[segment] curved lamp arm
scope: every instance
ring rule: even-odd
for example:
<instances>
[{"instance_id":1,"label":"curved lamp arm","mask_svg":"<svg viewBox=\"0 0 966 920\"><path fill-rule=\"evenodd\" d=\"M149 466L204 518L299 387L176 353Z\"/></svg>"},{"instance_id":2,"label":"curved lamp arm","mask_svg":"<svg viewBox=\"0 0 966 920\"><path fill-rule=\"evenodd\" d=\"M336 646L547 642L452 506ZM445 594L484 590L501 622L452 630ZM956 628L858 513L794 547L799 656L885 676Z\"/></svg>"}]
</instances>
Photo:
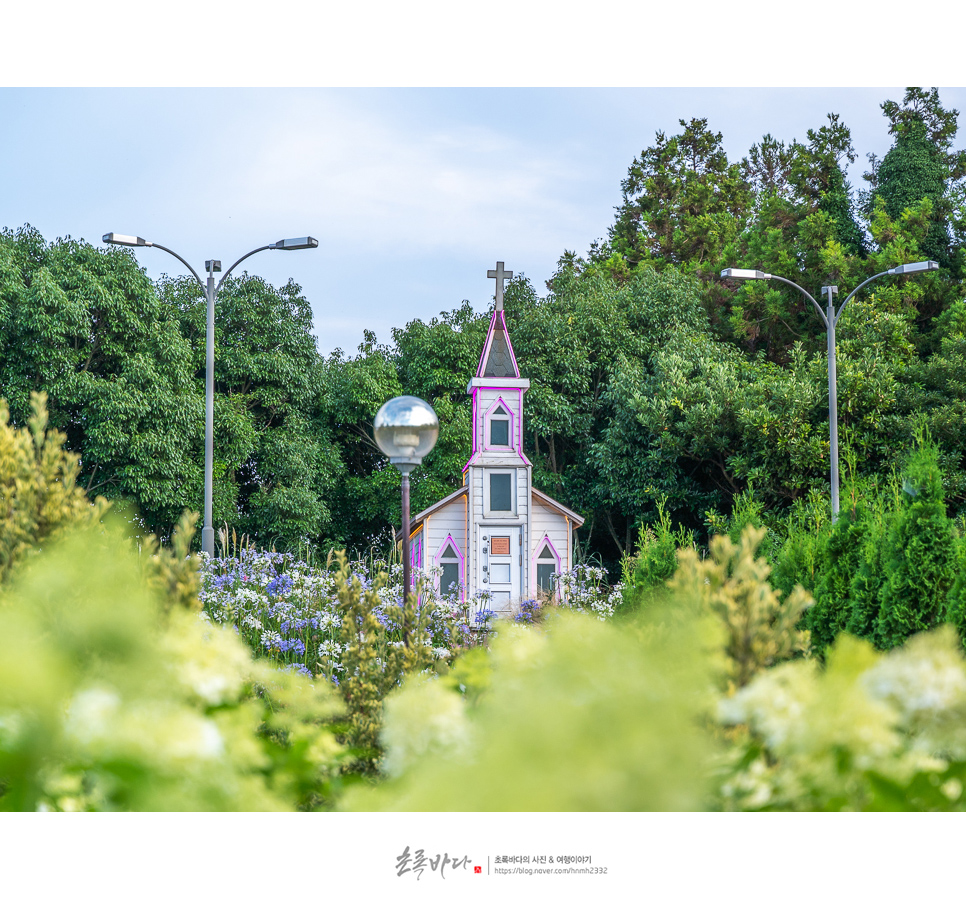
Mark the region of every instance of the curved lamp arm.
<instances>
[{"instance_id":1,"label":"curved lamp arm","mask_svg":"<svg viewBox=\"0 0 966 920\"><path fill-rule=\"evenodd\" d=\"M102 241L109 244L134 247L157 248L170 254L186 266L202 288L203 292L207 291L206 285L192 266L176 252L162 245L148 241L138 237L112 233L103 234Z\"/></svg>"},{"instance_id":2,"label":"curved lamp arm","mask_svg":"<svg viewBox=\"0 0 966 920\"><path fill-rule=\"evenodd\" d=\"M757 270L751 269L728 268L721 271L720 276L724 278L730 278L746 280L779 280L793 287L803 294L813 305L828 329L828 318L816 300L802 287L789 279Z\"/></svg>"},{"instance_id":3,"label":"curved lamp arm","mask_svg":"<svg viewBox=\"0 0 966 920\"><path fill-rule=\"evenodd\" d=\"M763 275L767 279L779 280L795 288L803 294L813 305L827 328L829 324L829 320L825 312L814 298L803 288L796 283L780 276L769 274Z\"/></svg>"},{"instance_id":4,"label":"curved lamp arm","mask_svg":"<svg viewBox=\"0 0 966 920\"><path fill-rule=\"evenodd\" d=\"M245 254L229 267L223 274L215 290L216 297L222 285L235 267L253 254L270 249L275 249L287 251L305 249L313 249L318 247L318 240L309 236L297 238L287 238L257 248Z\"/></svg>"},{"instance_id":5,"label":"curved lamp arm","mask_svg":"<svg viewBox=\"0 0 966 920\"><path fill-rule=\"evenodd\" d=\"M835 313L834 320L836 323L844 308L859 291L871 282L886 275L895 274L895 270L888 270L872 276L865 280L853 290L843 302Z\"/></svg>"},{"instance_id":6,"label":"curved lamp arm","mask_svg":"<svg viewBox=\"0 0 966 920\"><path fill-rule=\"evenodd\" d=\"M206 286L194 268L188 263L182 257L172 250L159 244L147 242L145 246L157 248L172 255L186 266L198 282L201 287L203 292L206 292Z\"/></svg>"},{"instance_id":7,"label":"curved lamp arm","mask_svg":"<svg viewBox=\"0 0 966 920\"><path fill-rule=\"evenodd\" d=\"M729 278L755 280L779 280L797 289L813 304L823 320L827 329L835 326L844 308L858 292L871 282L887 275L901 275L934 270L940 267L936 261L923 261L914 263L906 263L876 274L866 279L853 290L834 313L829 318L816 301L807 291L793 281L782 277L751 269L730 268L722 270L721 278Z\"/></svg>"},{"instance_id":8,"label":"curved lamp arm","mask_svg":"<svg viewBox=\"0 0 966 920\"><path fill-rule=\"evenodd\" d=\"M193 267L182 257L174 251L162 245L145 240L140 237L109 233L102 237L103 242L111 244L135 247L153 247L169 253L185 265L201 286L203 291L207 294L207 287ZM237 265L255 253L268 249L293 250L297 249L318 248L318 241L314 238L308 237L282 239L277 242L259 247L247 253L233 263L223 275L214 291L216 296L225 280Z\"/></svg>"},{"instance_id":9,"label":"curved lamp arm","mask_svg":"<svg viewBox=\"0 0 966 920\"><path fill-rule=\"evenodd\" d=\"M268 249L277 248L275 244L269 244L257 248L244 255L234 263L224 272L215 289L215 295L217 295L221 287L235 267L252 255L261 251Z\"/></svg>"}]
</instances>

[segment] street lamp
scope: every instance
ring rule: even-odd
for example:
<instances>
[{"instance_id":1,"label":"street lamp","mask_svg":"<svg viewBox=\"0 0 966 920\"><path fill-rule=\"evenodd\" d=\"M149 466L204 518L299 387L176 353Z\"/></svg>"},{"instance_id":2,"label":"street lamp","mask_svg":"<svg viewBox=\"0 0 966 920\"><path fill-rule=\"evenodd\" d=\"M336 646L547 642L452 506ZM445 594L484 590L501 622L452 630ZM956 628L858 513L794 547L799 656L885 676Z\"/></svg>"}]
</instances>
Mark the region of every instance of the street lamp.
<instances>
[{"instance_id":1,"label":"street lamp","mask_svg":"<svg viewBox=\"0 0 966 920\"><path fill-rule=\"evenodd\" d=\"M213 462L213 404L214 382L214 308L217 297L224 282L235 267L250 256L266 249L291 250L316 248L319 242L311 237L285 239L254 249L237 260L223 275L216 287L214 283L214 272L221 272L221 260L207 260L204 267L208 273L206 285L195 269L173 250L136 236L108 233L102 237L103 243L136 247L153 247L169 253L185 265L205 292L207 297L205 447L205 493L204 524L202 532L202 551L214 557L214 532L212 524Z\"/></svg>"},{"instance_id":2,"label":"street lamp","mask_svg":"<svg viewBox=\"0 0 966 920\"><path fill-rule=\"evenodd\" d=\"M375 440L379 448L402 473L402 545L403 567L403 605L408 601L411 583L411 563L409 551L410 525L410 472L421 464L422 460L433 448L437 440L439 428L438 418L432 407L426 402L416 397L404 395L391 399L382 405L376 415L373 423Z\"/></svg>"},{"instance_id":3,"label":"street lamp","mask_svg":"<svg viewBox=\"0 0 966 920\"><path fill-rule=\"evenodd\" d=\"M816 300L804 289L789 279L756 270L729 268L721 271L721 277L742 280L778 280L796 288L812 303L824 323L827 330L830 442L830 476L833 523L839 512L839 482L836 369L835 342L835 327L844 308L859 290L875 280L890 275L902 275L938 269L940 265L933 260L904 264L869 277L855 288L833 313L832 295L838 293L838 287L833 285L823 286L820 293L827 295L827 312L823 310Z\"/></svg>"}]
</instances>

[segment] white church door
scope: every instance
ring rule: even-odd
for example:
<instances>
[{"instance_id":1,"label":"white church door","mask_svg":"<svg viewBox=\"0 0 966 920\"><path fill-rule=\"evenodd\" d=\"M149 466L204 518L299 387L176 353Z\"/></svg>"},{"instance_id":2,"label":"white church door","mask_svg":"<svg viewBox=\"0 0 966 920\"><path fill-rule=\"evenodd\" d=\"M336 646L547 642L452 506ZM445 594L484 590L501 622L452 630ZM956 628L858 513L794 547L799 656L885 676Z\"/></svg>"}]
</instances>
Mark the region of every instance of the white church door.
<instances>
[{"instance_id":1,"label":"white church door","mask_svg":"<svg viewBox=\"0 0 966 920\"><path fill-rule=\"evenodd\" d=\"M487 526L480 528L481 550L479 555L481 569L479 583L482 589L491 592L490 607L497 614L506 612L514 608L519 601L521 590L521 570L522 550L520 544L522 529L518 526Z\"/></svg>"}]
</instances>

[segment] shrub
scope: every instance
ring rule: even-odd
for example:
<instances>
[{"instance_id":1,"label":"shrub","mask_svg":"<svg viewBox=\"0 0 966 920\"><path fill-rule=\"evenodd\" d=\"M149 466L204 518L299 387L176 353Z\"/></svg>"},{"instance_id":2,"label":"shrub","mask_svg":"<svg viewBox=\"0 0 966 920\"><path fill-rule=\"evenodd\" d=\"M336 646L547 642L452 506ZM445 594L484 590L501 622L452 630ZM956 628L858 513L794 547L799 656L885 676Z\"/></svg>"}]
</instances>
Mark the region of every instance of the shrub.
<instances>
[{"instance_id":1,"label":"shrub","mask_svg":"<svg viewBox=\"0 0 966 920\"><path fill-rule=\"evenodd\" d=\"M332 691L297 674L279 672L255 661L233 633L198 618L197 613L169 601L162 591L145 583L132 540L112 526L95 540L83 529L69 528L40 555L21 563L0 599L0 808L8 810L251 810L309 808L333 804L341 763L345 758L330 726L341 705Z\"/></svg>"},{"instance_id":2,"label":"shrub","mask_svg":"<svg viewBox=\"0 0 966 920\"><path fill-rule=\"evenodd\" d=\"M712 742L699 725L708 704L709 666L697 624L678 619L660 636L647 641L627 624L601 623L592 618L564 612L550 632L510 626L503 627L491 646L492 683L473 706L454 707L445 695L442 680L432 687L415 678L387 700L384 739L395 776L378 787L350 789L342 803L349 810L515 811L682 810L702 808L707 790L707 764Z\"/></svg>"},{"instance_id":3,"label":"shrub","mask_svg":"<svg viewBox=\"0 0 966 920\"><path fill-rule=\"evenodd\" d=\"M680 526L676 530L672 529L670 518L665 509L665 501L658 503L658 522L654 527L641 525L638 535L635 555L623 557L621 561L623 590L622 609L632 610L654 601L659 601L666 597L668 590L666 583L672 578L677 567L677 554L680 549L695 546L694 534Z\"/></svg>"},{"instance_id":4,"label":"shrub","mask_svg":"<svg viewBox=\"0 0 966 920\"><path fill-rule=\"evenodd\" d=\"M115 519L102 521L109 504L102 498L90 504L76 482L77 458L63 450L63 435L46 429L45 398L34 393L32 417L26 431L10 428L5 404L0 403L0 576L6 581L0 596L0 808L7 810L197 810L318 808L333 805L346 755L334 738L331 722L341 709L339 699L325 687L252 661L250 652L232 633L199 618L197 557L187 555L196 516L185 512L168 548L148 536L138 545Z\"/></svg>"},{"instance_id":5,"label":"shrub","mask_svg":"<svg viewBox=\"0 0 966 920\"><path fill-rule=\"evenodd\" d=\"M912 637L903 647L882 655L864 641L842 633L829 650L824 670L814 661L791 661L761 674L733 697L720 701L721 722L739 726L736 745L727 753L720 777L718 807L739 810L963 810L966 805L966 669L955 632L948 626Z\"/></svg>"},{"instance_id":6,"label":"shrub","mask_svg":"<svg viewBox=\"0 0 966 920\"><path fill-rule=\"evenodd\" d=\"M0 583L5 580L12 567L45 540L71 523L99 522L110 505L101 496L92 504L76 481L80 458L64 449L65 435L55 430L47 430L46 393L31 393L31 415L26 428L18 429L11 425L8 406L4 399L0 399Z\"/></svg>"},{"instance_id":7,"label":"shrub","mask_svg":"<svg viewBox=\"0 0 966 920\"><path fill-rule=\"evenodd\" d=\"M806 498L796 501L781 523L780 542L776 550L771 582L782 596L787 596L798 583L815 596L826 543L831 525L829 500L826 494L813 490Z\"/></svg>"},{"instance_id":8,"label":"shrub","mask_svg":"<svg viewBox=\"0 0 966 920\"><path fill-rule=\"evenodd\" d=\"M679 555L679 565L671 584L674 602L696 617L709 617L723 627L725 635L726 679L735 686L741 688L759 671L808 648L808 634L798 631L796 626L803 613L812 603L812 597L798 585L783 602L768 581L770 566L765 560L756 558L756 553L766 535L765 530L748 526L736 547L728 536L719 535L711 539L709 559L701 559L693 548L682 550Z\"/></svg>"},{"instance_id":9,"label":"shrub","mask_svg":"<svg viewBox=\"0 0 966 920\"><path fill-rule=\"evenodd\" d=\"M956 542L956 553L957 559L955 567L957 573L948 597L946 617L947 621L957 629L964 648L966 648L966 540L961 533Z\"/></svg>"},{"instance_id":10,"label":"shrub","mask_svg":"<svg viewBox=\"0 0 966 920\"><path fill-rule=\"evenodd\" d=\"M946 613L946 600L955 575L955 548L952 522L947 519L937 448L923 436L904 470L900 503L888 529L883 554L885 580L880 591L880 611L875 636L876 644L881 648L895 647L915 632L928 629L944 621Z\"/></svg>"}]
</instances>

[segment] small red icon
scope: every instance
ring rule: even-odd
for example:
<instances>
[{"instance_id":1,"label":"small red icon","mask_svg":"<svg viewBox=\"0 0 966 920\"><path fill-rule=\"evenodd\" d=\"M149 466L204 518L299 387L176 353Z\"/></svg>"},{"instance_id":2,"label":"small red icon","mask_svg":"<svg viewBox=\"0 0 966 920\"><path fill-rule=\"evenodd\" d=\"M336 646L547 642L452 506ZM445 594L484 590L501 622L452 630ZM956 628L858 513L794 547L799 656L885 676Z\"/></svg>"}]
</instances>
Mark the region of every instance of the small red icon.
<instances>
[{"instance_id":1,"label":"small red icon","mask_svg":"<svg viewBox=\"0 0 966 920\"><path fill-rule=\"evenodd\" d=\"M482 867L480 866L474 866L474 873L477 874L481 874L482 872Z\"/></svg>"}]
</instances>

